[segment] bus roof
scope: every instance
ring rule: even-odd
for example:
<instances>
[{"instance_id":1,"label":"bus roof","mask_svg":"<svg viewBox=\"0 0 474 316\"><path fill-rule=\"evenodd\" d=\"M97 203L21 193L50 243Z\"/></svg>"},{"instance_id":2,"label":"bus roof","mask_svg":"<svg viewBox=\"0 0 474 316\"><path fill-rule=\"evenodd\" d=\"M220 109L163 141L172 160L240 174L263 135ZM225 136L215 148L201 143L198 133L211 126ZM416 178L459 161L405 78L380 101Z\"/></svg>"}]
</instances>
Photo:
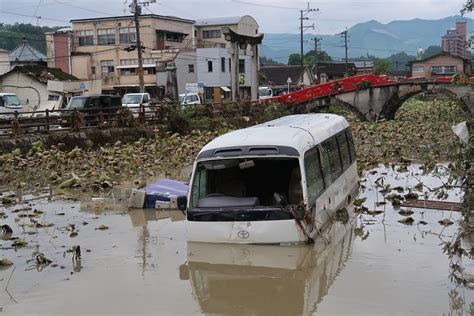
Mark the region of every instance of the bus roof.
<instances>
[{"instance_id":1,"label":"bus roof","mask_svg":"<svg viewBox=\"0 0 474 316\"><path fill-rule=\"evenodd\" d=\"M327 139L331 136L345 129L349 126L348 122L341 116L330 114L300 114L287 116L271 121L251 127L230 132L218 137L203 147L200 153L210 150L221 148L244 146L262 146L260 145L292 147L297 150L301 156L309 149Z\"/></svg>"}]
</instances>

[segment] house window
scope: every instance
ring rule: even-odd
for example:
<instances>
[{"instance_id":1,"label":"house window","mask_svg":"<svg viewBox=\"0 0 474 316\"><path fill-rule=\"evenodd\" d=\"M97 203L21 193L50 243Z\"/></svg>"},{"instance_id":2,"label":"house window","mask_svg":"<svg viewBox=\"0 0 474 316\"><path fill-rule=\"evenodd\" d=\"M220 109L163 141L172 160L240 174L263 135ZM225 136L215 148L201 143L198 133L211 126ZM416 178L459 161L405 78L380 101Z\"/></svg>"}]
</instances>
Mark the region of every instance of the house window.
<instances>
[{"instance_id":1,"label":"house window","mask_svg":"<svg viewBox=\"0 0 474 316\"><path fill-rule=\"evenodd\" d=\"M151 75L156 74L156 67L147 67L145 68L144 69L144 74L147 75Z\"/></svg>"},{"instance_id":2,"label":"house window","mask_svg":"<svg viewBox=\"0 0 474 316\"><path fill-rule=\"evenodd\" d=\"M189 64L188 67L188 72L190 73L194 73L195 72L194 67L194 65L193 64Z\"/></svg>"},{"instance_id":3,"label":"house window","mask_svg":"<svg viewBox=\"0 0 474 316\"><path fill-rule=\"evenodd\" d=\"M208 72L213 72L213 62L212 61L208 61Z\"/></svg>"},{"instance_id":4,"label":"house window","mask_svg":"<svg viewBox=\"0 0 474 316\"><path fill-rule=\"evenodd\" d=\"M119 40L120 44L126 44L135 43L136 41L136 29L134 28L128 27L130 28L120 28L119 31Z\"/></svg>"},{"instance_id":5,"label":"house window","mask_svg":"<svg viewBox=\"0 0 474 316\"><path fill-rule=\"evenodd\" d=\"M413 72L424 72L424 65L415 65L417 66L413 66Z\"/></svg>"},{"instance_id":6,"label":"house window","mask_svg":"<svg viewBox=\"0 0 474 316\"><path fill-rule=\"evenodd\" d=\"M58 101L60 97L59 95L48 95L48 101Z\"/></svg>"},{"instance_id":7,"label":"house window","mask_svg":"<svg viewBox=\"0 0 474 316\"><path fill-rule=\"evenodd\" d=\"M456 66L445 66L444 69L444 73L447 74L455 74L456 72Z\"/></svg>"},{"instance_id":8,"label":"house window","mask_svg":"<svg viewBox=\"0 0 474 316\"><path fill-rule=\"evenodd\" d=\"M220 38L221 36L221 30L210 30L206 31L203 31L203 38Z\"/></svg>"},{"instance_id":9,"label":"house window","mask_svg":"<svg viewBox=\"0 0 474 316\"><path fill-rule=\"evenodd\" d=\"M91 75L95 76L96 74L96 67L91 67Z\"/></svg>"},{"instance_id":10,"label":"house window","mask_svg":"<svg viewBox=\"0 0 474 316\"><path fill-rule=\"evenodd\" d=\"M121 68L120 71L121 76L136 75L137 73L137 68Z\"/></svg>"},{"instance_id":11,"label":"house window","mask_svg":"<svg viewBox=\"0 0 474 316\"><path fill-rule=\"evenodd\" d=\"M443 72L443 67L441 66L433 66L431 67L432 73L437 74L442 74Z\"/></svg>"},{"instance_id":12,"label":"house window","mask_svg":"<svg viewBox=\"0 0 474 316\"><path fill-rule=\"evenodd\" d=\"M239 59L239 73L245 73L245 60L243 59Z\"/></svg>"},{"instance_id":13,"label":"house window","mask_svg":"<svg viewBox=\"0 0 474 316\"><path fill-rule=\"evenodd\" d=\"M85 30L81 31L77 31L76 33L76 36L78 41L78 45L81 46L93 45L93 31L91 30Z\"/></svg>"},{"instance_id":14,"label":"house window","mask_svg":"<svg viewBox=\"0 0 474 316\"><path fill-rule=\"evenodd\" d=\"M113 75L114 73L114 61L112 60L102 60L101 63L101 70L103 75Z\"/></svg>"},{"instance_id":15,"label":"house window","mask_svg":"<svg viewBox=\"0 0 474 316\"><path fill-rule=\"evenodd\" d=\"M116 41L115 38L115 29L109 28L111 29L99 29L97 30L98 38L98 45L114 45Z\"/></svg>"},{"instance_id":16,"label":"house window","mask_svg":"<svg viewBox=\"0 0 474 316\"><path fill-rule=\"evenodd\" d=\"M120 65L138 65L138 59L121 59L120 61Z\"/></svg>"},{"instance_id":17,"label":"house window","mask_svg":"<svg viewBox=\"0 0 474 316\"><path fill-rule=\"evenodd\" d=\"M223 56L221 59L221 70L224 74L225 72L225 59Z\"/></svg>"},{"instance_id":18,"label":"house window","mask_svg":"<svg viewBox=\"0 0 474 316\"><path fill-rule=\"evenodd\" d=\"M166 40L172 42L182 42L183 40L183 34L179 33L166 33Z\"/></svg>"}]
</instances>

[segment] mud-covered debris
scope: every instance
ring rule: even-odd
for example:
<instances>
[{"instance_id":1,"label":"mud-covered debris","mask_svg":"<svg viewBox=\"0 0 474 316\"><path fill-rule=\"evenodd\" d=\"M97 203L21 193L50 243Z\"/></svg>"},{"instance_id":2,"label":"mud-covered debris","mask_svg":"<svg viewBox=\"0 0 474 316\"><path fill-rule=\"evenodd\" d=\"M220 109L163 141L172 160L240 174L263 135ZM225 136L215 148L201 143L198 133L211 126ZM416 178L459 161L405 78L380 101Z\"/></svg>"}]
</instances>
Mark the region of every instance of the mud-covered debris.
<instances>
[{"instance_id":1,"label":"mud-covered debris","mask_svg":"<svg viewBox=\"0 0 474 316\"><path fill-rule=\"evenodd\" d=\"M404 196L406 200L417 200L418 198L418 194L413 192L410 192L408 193Z\"/></svg>"},{"instance_id":2,"label":"mud-covered debris","mask_svg":"<svg viewBox=\"0 0 474 316\"><path fill-rule=\"evenodd\" d=\"M373 216L379 215L383 213L385 213L381 210L370 210L366 211L367 214Z\"/></svg>"},{"instance_id":3,"label":"mud-covered debris","mask_svg":"<svg viewBox=\"0 0 474 316\"><path fill-rule=\"evenodd\" d=\"M417 223L422 225L426 225L429 223L425 222L427 221L421 220Z\"/></svg>"},{"instance_id":4,"label":"mud-covered debris","mask_svg":"<svg viewBox=\"0 0 474 316\"><path fill-rule=\"evenodd\" d=\"M409 216L415 213L410 209L403 209L398 212L398 213L403 216Z\"/></svg>"},{"instance_id":5,"label":"mud-covered debris","mask_svg":"<svg viewBox=\"0 0 474 316\"><path fill-rule=\"evenodd\" d=\"M108 226L104 225L100 225L99 227L95 228L95 230L99 230L104 231L102 230L107 230L110 228Z\"/></svg>"},{"instance_id":6,"label":"mud-covered debris","mask_svg":"<svg viewBox=\"0 0 474 316\"><path fill-rule=\"evenodd\" d=\"M11 205L16 203L16 200L14 198L10 197L6 196L8 197L3 197L2 200L2 204L5 205Z\"/></svg>"},{"instance_id":7,"label":"mud-covered debris","mask_svg":"<svg viewBox=\"0 0 474 316\"><path fill-rule=\"evenodd\" d=\"M335 220L338 221L339 221L345 224L349 221L349 214L347 210L348 209L343 208L336 211L335 216Z\"/></svg>"},{"instance_id":8,"label":"mud-covered debris","mask_svg":"<svg viewBox=\"0 0 474 316\"><path fill-rule=\"evenodd\" d=\"M3 234L9 234L13 233L13 231L11 227L9 225L5 224L4 225L0 225L0 233Z\"/></svg>"},{"instance_id":9,"label":"mud-covered debris","mask_svg":"<svg viewBox=\"0 0 474 316\"><path fill-rule=\"evenodd\" d=\"M393 198L392 201L392 205L395 207L399 207L401 204L401 200L397 198Z\"/></svg>"},{"instance_id":10,"label":"mud-covered debris","mask_svg":"<svg viewBox=\"0 0 474 316\"><path fill-rule=\"evenodd\" d=\"M405 217L401 219L397 222L407 225L409 225L413 224L414 220L412 217Z\"/></svg>"},{"instance_id":11,"label":"mud-covered debris","mask_svg":"<svg viewBox=\"0 0 474 316\"><path fill-rule=\"evenodd\" d=\"M15 240L12 244L12 247L18 248L25 247L28 243L24 240L17 239L19 240Z\"/></svg>"},{"instance_id":12,"label":"mud-covered debris","mask_svg":"<svg viewBox=\"0 0 474 316\"><path fill-rule=\"evenodd\" d=\"M418 191L422 191L424 184L421 182L418 183L418 184L414 186L414 189Z\"/></svg>"},{"instance_id":13,"label":"mud-covered debris","mask_svg":"<svg viewBox=\"0 0 474 316\"><path fill-rule=\"evenodd\" d=\"M0 258L0 267L10 266L13 265L13 261L12 263L9 259L5 258Z\"/></svg>"},{"instance_id":14,"label":"mud-covered debris","mask_svg":"<svg viewBox=\"0 0 474 316\"><path fill-rule=\"evenodd\" d=\"M438 223L444 226L449 226L454 224L454 222L449 219L443 219L439 221L438 222Z\"/></svg>"},{"instance_id":15,"label":"mud-covered debris","mask_svg":"<svg viewBox=\"0 0 474 316\"><path fill-rule=\"evenodd\" d=\"M367 198L362 198L360 199L355 199L353 203L356 206L360 206L365 202Z\"/></svg>"},{"instance_id":16,"label":"mud-covered debris","mask_svg":"<svg viewBox=\"0 0 474 316\"><path fill-rule=\"evenodd\" d=\"M399 193L403 193L405 189L403 187L399 186L395 187L394 186L393 190L398 192Z\"/></svg>"}]
</instances>

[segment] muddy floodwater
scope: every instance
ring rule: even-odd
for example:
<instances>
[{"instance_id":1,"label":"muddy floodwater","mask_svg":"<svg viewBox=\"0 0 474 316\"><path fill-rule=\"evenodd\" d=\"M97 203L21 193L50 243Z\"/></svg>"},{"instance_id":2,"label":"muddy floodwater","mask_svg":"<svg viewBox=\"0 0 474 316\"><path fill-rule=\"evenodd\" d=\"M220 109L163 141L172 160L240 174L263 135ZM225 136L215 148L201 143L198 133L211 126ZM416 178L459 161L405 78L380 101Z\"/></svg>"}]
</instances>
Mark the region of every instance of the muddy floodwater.
<instances>
[{"instance_id":1,"label":"muddy floodwater","mask_svg":"<svg viewBox=\"0 0 474 316\"><path fill-rule=\"evenodd\" d=\"M355 215L348 223L334 222L329 230L312 245L300 246L223 245L187 243L184 217L180 211L126 210L127 188L123 187L98 197L50 195L47 190L38 194L21 196L28 202L0 209L6 217L0 223L13 227L13 233L0 240L0 258L8 258L14 265L0 268L0 310L7 315L192 315L198 314L271 315L460 315L469 314L474 297L474 291L464 287L458 287L449 280L449 259L442 251L441 241L450 241L456 233L462 214L458 212L411 208L414 221L410 226L399 222L403 217L398 212L403 208L394 208L390 201L385 201L376 183L391 184L392 188L400 186L405 194L422 180L425 192L441 184L445 179L422 175L415 164L405 170L383 166L364 173L360 197L366 197L364 204L370 211ZM447 201L459 202L462 196L460 190L451 190ZM38 263L39 252L52 262L45 264ZM455 223L446 227L437 222L445 218ZM41 223L43 227L34 227L33 222ZM77 245L82 255L77 257Z\"/></svg>"}]
</instances>

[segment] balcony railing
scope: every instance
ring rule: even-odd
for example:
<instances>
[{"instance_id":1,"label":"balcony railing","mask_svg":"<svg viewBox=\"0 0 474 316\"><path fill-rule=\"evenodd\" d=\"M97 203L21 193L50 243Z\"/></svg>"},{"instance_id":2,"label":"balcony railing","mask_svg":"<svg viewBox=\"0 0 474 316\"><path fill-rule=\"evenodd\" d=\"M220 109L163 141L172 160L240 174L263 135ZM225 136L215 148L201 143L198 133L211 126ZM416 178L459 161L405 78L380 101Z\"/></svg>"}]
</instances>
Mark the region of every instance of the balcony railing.
<instances>
[{"instance_id":1,"label":"balcony railing","mask_svg":"<svg viewBox=\"0 0 474 316\"><path fill-rule=\"evenodd\" d=\"M154 50L163 50L184 49L210 48L226 48L226 43L220 43L207 40L197 39L185 39L180 42L158 41L154 41L153 46ZM146 44L145 42L145 46L147 46Z\"/></svg>"}]
</instances>

